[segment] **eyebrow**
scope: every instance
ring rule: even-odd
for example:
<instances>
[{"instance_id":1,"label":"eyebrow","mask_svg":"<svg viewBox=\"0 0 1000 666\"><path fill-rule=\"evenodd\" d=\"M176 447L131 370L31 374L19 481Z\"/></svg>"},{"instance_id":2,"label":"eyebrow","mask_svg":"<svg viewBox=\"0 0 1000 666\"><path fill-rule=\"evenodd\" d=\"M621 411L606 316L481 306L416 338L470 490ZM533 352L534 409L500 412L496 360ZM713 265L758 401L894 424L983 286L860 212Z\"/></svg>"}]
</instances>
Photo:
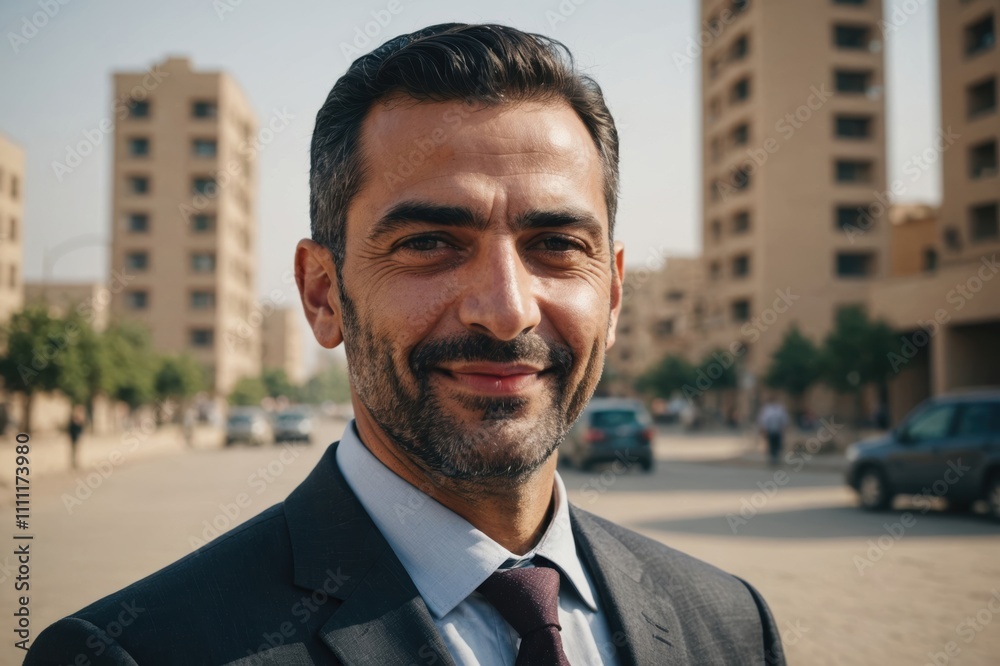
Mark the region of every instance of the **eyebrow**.
<instances>
[{"instance_id":1,"label":"eyebrow","mask_svg":"<svg viewBox=\"0 0 1000 666\"><path fill-rule=\"evenodd\" d=\"M464 228L482 231L488 228L489 222L467 207L436 204L417 201L406 201L395 205L375 223L368 235L368 241L374 241L399 229L404 228L414 223L422 223L437 226ZM604 227L597 218L589 212L572 208L563 208L554 210L533 209L519 215L510 226L515 231L534 229L576 227L589 234L597 242L605 235Z\"/></svg>"}]
</instances>

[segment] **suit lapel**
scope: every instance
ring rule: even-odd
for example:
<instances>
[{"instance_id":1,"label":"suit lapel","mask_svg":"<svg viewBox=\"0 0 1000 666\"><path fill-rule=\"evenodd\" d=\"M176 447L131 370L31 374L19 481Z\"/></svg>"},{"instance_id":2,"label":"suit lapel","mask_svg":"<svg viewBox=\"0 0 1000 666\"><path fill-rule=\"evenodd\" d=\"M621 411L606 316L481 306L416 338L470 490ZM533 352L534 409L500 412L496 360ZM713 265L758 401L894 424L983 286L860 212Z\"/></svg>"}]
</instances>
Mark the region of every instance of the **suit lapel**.
<instances>
[{"instance_id":1,"label":"suit lapel","mask_svg":"<svg viewBox=\"0 0 1000 666\"><path fill-rule=\"evenodd\" d=\"M285 501L285 513L292 545L295 584L309 590L321 590L342 602L320 630L320 637L341 662L352 666L409 663L420 657L427 663L454 664L424 602L406 571L345 481L336 462L336 443L331 445L310 475Z\"/></svg>"},{"instance_id":2,"label":"suit lapel","mask_svg":"<svg viewBox=\"0 0 1000 666\"><path fill-rule=\"evenodd\" d=\"M649 664L686 664L691 662L684 643L680 622L664 591L655 588L650 577L644 571L643 563L620 541L605 530L590 514L571 505L570 512L577 549L591 573L616 646L620 646L619 658L621 663L639 666Z\"/></svg>"}]
</instances>

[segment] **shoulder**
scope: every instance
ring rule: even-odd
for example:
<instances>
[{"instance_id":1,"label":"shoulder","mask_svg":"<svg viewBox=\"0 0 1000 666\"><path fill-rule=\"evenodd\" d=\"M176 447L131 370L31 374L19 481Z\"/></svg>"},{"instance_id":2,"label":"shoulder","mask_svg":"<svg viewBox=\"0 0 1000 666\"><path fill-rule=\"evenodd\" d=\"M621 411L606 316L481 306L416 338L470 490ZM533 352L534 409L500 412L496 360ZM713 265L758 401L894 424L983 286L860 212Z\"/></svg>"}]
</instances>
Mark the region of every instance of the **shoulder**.
<instances>
[{"instance_id":1,"label":"shoulder","mask_svg":"<svg viewBox=\"0 0 1000 666\"><path fill-rule=\"evenodd\" d=\"M38 635L24 664L84 663L107 664L161 663L164 648L176 649L179 635L204 635L205 622L225 628L227 634L244 634L260 623L253 618L267 617L271 621L269 600L284 597L289 599L288 609L293 599L288 593L293 589L291 548L282 504L278 504L164 568L91 604L54 624ZM194 656L206 648L202 645L191 645ZM77 662L78 655L83 655L85 662Z\"/></svg>"}]
</instances>

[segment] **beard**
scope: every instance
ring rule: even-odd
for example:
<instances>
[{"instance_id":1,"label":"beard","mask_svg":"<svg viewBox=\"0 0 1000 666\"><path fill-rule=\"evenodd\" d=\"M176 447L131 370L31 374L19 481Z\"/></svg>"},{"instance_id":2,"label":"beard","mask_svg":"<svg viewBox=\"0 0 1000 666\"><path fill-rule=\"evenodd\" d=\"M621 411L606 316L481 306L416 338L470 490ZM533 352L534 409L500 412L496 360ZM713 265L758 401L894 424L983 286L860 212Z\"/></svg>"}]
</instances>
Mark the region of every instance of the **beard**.
<instances>
[{"instance_id":1,"label":"beard","mask_svg":"<svg viewBox=\"0 0 1000 666\"><path fill-rule=\"evenodd\" d=\"M539 334L526 331L513 340L503 341L487 335L472 333L419 343L409 352L404 369L398 369L390 337L379 333L360 314L338 280L350 380L358 398L381 429L409 457L430 472L454 481L519 481L529 476L549 459L592 396L604 366L603 338L595 340L584 363L583 376L574 388L569 385L578 360L570 347L544 340ZM541 398L477 396L442 386L440 366L449 362L525 363L545 367L538 379L544 382ZM460 408L445 406L448 398ZM461 410L472 416L463 420ZM404 382L404 373L412 379Z\"/></svg>"}]
</instances>

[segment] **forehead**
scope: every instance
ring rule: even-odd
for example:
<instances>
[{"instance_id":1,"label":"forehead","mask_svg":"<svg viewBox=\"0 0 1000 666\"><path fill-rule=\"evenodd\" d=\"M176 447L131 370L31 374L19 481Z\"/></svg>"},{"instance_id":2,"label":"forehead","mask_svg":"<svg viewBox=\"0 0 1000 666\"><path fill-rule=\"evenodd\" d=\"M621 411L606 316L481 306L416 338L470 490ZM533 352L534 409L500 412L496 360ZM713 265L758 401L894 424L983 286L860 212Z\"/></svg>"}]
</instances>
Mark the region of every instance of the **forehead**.
<instances>
[{"instance_id":1,"label":"forehead","mask_svg":"<svg viewBox=\"0 0 1000 666\"><path fill-rule=\"evenodd\" d=\"M365 166L365 184L352 202L348 217L350 227L352 217L371 222L397 202L413 200L467 206L486 219L499 221L529 210L568 208L587 209L608 228L601 160L593 140L577 114L565 100L529 101L493 106L458 101L426 102L397 96L373 106L362 125L360 146Z\"/></svg>"}]
</instances>

